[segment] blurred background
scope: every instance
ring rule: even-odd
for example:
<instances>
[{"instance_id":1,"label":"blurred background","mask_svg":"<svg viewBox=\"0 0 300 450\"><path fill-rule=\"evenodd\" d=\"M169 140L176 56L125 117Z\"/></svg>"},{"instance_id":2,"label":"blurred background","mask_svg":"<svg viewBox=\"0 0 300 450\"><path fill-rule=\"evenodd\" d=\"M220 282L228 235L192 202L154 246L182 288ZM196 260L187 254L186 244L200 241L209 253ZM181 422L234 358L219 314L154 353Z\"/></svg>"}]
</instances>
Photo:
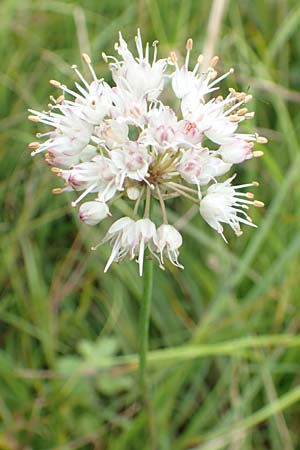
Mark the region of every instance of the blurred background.
<instances>
[{"instance_id":1,"label":"blurred background","mask_svg":"<svg viewBox=\"0 0 300 450\"><path fill-rule=\"evenodd\" d=\"M0 9L0 159L1 302L0 308L0 450L149 450L218 450L291 450L300 448L300 342L299 338L300 208L299 158L300 88L300 5L298 0L201 1L197 0L85 0L1 0ZM134 35L139 25L145 40L159 39L160 56L166 56L173 50L184 56L186 38L194 39L193 62L202 50L220 55L220 70L235 66L235 73L223 83L223 93L229 86L250 92L254 98L251 104L257 115L250 125L269 138L264 157L244 163L238 173L239 181L260 180L257 197L266 203L264 210L252 211L253 220L259 225L257 230L244 228L244 235L238 239L227 229L228 245L195 214L184 215L190 205L182 203L170 212L175 223L180 217L184 242L180 259L185 267L184 272L171 267L165 273L156 268L151 321L149 375L155 442L149 438L147 414L141 408L137 383L138 318L142 287L135 262L115 266L104 276L103 267L110 250L105 246L92 253L89 248L100 241L108 224L92 228L80 223L70 205L73 195L52 196L51 189L59 185L57 178L47 169L42 156L31 159L27 146L38 129L26 119L28 107L44 109L53 90L47 80L58 79L70 86L75 79L69 65L81 63L80 52L90 53L98 75L110 80L101 52L111 54L120 29L133 50Z\"/></svg>"}]
</instances>

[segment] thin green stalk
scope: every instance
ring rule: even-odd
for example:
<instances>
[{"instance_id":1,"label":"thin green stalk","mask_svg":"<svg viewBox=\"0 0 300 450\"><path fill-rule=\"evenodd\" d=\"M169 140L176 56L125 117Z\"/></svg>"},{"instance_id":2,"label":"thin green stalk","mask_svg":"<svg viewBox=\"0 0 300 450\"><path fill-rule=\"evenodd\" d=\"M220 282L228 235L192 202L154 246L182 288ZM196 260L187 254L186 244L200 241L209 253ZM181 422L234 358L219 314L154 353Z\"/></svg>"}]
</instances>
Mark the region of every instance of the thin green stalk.
<instances>
[{"instance_id":1,"label":"thin green stalk","mask_svg":"<svg viewBox=\"0 0 300 450\"><path fill-rule=\"evenodd\" d=\"M146 372L147 358L148 344L149 324L151 304L153 283L153 260L146 258L144 265L144 280L143 295L140 314L140 332L139 334L140 338L139 355L140 377L140 382L142 393L144 392L146 385Z\"/></svg>"},{"instance_id":2,"label":"thin green stalk","mask_svg":"<svg viewBox=\"0 0 300 450\"><path fill-rule=\"evenodd\" d=\"M147 358L149 334L149 324L150 316L153 285L153 260L146 257L144 265L144 281L143 294L140 315L140 331L139 335L140 339L139 354L140 384L142 400L147 416L151 440L151 449L156 450L156 436L154 424L154 419L151 400L150 399L148 382L147 377Z\"/></svg>"}]
</instances>

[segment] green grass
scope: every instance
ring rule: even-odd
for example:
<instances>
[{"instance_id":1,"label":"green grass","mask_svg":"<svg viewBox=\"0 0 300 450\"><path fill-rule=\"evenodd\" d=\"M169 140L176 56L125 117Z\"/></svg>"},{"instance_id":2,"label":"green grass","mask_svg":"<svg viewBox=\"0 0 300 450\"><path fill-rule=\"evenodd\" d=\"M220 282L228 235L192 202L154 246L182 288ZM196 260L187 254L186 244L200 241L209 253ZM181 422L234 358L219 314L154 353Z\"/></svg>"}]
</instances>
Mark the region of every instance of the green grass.
<instances>
[{"instance_id":1,"label":"green grass","mask_svg":"<svg viewBox=\"0 0 300 450\"><path fill-rule=\"evenodd\" d=\"M28 107L43 108L52 90L47 80L57 78L69 84L72 75L69 65L80 62L80 51L91 52L98 73L108 76L101 52L112 53L119 29L131 41L138 25L149 40L159 39L161 55L175 49L183 54L186 37L194 38L195 55L203 49L211 2L191 0L95 1L1 0L0 52L2 62L0 72L0 173L1 291L0 314L0 450L142 450L151 450L147 418L139 399L137 364L138 321L142 288L135 262L116 266L105 276L102 271L109 250L106 246L93 253L89 248L102 238L106 225L91 229L78 221L70 205L71 195L53 196L50 190L58 184L39 156L32 160L26 148L37 128L26 120ZM196 216L183 228L184 244L181 254L184 272L171 268L165 273L156 268L150 332L149 375L153 415L158 450L290 450L300 448L300 339L299 290L300 256L300 169L299 140L300 6L298 0L248 1L231 1L222 22L216 49L224 69L234 66L236 70L229 83L254 94L252 105L256 112L255 123L269 139L264 158L247 162L239 171L239 180L259 179L258 197L266 203L266 209L252 212L259 229L248 229L238 240L231 233L228 246ZM183 203L169 214L177 221L189 206Z\"/></svg>"}]
</instances>

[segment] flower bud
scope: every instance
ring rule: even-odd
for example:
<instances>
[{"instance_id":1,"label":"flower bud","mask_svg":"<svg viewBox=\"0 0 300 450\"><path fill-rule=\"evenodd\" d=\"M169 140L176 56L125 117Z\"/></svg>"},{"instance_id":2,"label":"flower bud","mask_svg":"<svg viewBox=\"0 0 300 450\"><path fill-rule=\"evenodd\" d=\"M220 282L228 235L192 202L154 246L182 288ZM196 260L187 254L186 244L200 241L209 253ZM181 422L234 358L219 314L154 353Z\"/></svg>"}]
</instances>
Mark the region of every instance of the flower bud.
<instances>
[{"instance_id":1,"label":"flower bud","mask_svg":"<svg viewBox=\"0 0 300 450\"><path fill-rule=\"evenodd\" d=\"M79 211L80 215L80 219L87 224L92 226L97 224L109 215L109 210L108 206L104 203L97 201L90 201L82 204Z\"/></svg>"},{"instance_id":2,"label":"flower bud","mask_svg":"<svg viewBox=\"0 0 300 450\"><path fill-rule=\"evenodd\" d=\"M253 144L240 139L236 139L220 146L219 151L224 162L231 164L237 164L243 162L243 161L252 157L251 149Z\"/></svg>"}]
</instances>

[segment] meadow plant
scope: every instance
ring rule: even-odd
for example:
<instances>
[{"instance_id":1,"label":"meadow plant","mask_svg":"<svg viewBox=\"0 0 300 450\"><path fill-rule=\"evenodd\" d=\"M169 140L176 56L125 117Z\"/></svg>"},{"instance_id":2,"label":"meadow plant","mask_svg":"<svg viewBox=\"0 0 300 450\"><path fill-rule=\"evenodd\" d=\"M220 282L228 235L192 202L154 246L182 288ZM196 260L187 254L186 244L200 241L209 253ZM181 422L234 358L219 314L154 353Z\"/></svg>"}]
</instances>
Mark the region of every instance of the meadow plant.
<instances>
[{"instance_id":1,"label":"meadow plant","mask_svg":"<svg viewBox=\"0 0 300 450\"><path fill-rule=\"evenodd\" d=\"M257 134L238 131L239 125L255 115L244 106L252 99L251 95L230 88L227 96L211 96L219 91L219 83L234 72L232 68L220 76L217 71L218 57L212 58L207 69L203 70L203 56L198 56L195 66L191 69L189 61L193 43L189 38L186 44L186 55L184 63L180 66L175 51L168 58L158 59L157 52L158 41L153 42L153 57L148 43L144 47L139 29L135 40L137 52L137 58L132 54L121 34L115 48L119 58L102 53L104 60L108 62L115 86L111 86L96 75L89 56L85 52L82 57L90 72L91 81L87 80L76 66L72 66L79 80L73 90L56 80L50 80L51 85L61 91L59 97L52 97L47 111L39 112L31 109L29 119L49 126L51 130L37 135L43 142L32 142L29 146L33 155L44 153L46 161L65 185L52 191L57 194L67 191L76 191L81 193L71 204L75 207L79 205L79 218L87 224L93 226L110 216L114 201L122 197L132 204L132 216L120 218L113 223L100 243L110 242L112 252L104 269L105 273L113 263L135 258L139 265L139 275L143 275L145 249L163 270L166 259L179 268L183 268L179 261L179 250L182 244L182 237L179 231L169 223L166 205L168 200L183 197L197 205L201 216L225 240L223 224L228 224L238 236L242 234L240 223L256 227L248 213L249 206L262 207L263 203L254 199L254 194L243 189L259 185L256 181L238 185L233 184L236 174L224 179L234 164L240 164L253 157L262 156L262 151L253 150L255 142L266 143L267 139ZM159 203L161 211L161 224L153 217L151 204L154 200ZM165 105L163 94L168 88L172 88L171 105Z\"/></svg>"},{"instance_id":2,"label":"meadow plant","mask_svg":"<svg viewBox=\"0 0 300 450\"><path fill-rule=\"evenodd\" d=\"M115 48L119 58L102 54L111 71L114 87L97 77L89 56L85 52L82 57L90 72L91 81L87 80L76 66L72 67L79 80L73 90L56 80L50 80L50 84L61 91L59 97L52 97L48 110L41 112L30 110L29 120L50 126L51 130L37 135L43 142L32 142L29 146L33 155L44 153L46 161L65 185L53 190L56 195L68 191L81 192L71 205L79 208L79 218L87 224L93 226L110 216L114 201L122 197L132 204L132 215L119 218L112 223L106 234L95 248L107 242L111 245L112 251L103 272L106 272L114 262L137 259L140 277L144 274L144 286L140 318L140 382L146 408L149 396L146 377L146 358L148 347L148 332L153 280L153 259L163 270L167 259L176 267L183 268L179 260L179 250L182 244L182 237L179 231L169 223L166 203L171 199L185 198L196 205L202 218L226 241L222 224L228 224L238 237L242 234L240 224L256 227L248 213L249 206L263 207L263 203L254 199L254 194L243 189L257 186L258 182L234 185L235 174L224 179L234 165L264 154L259 150L253 150L255 142L263 144L268 140L257 134L237 130L240 124L254 117L245 105L252 99L251 95L231 89L225 97L211 95L218 91L220 82L234 72L232 68L220 76L216 69L219 59L215 55L205 69L202 55L198 56L195 66L191 70L189 60L194 41L187 39L185 62L180 66L174 51L169 58L157 59L157 40L153 44L153 56L150 58L150 45L143 46L139 29L135 39L137 58L132 54L121 34ZM153 217L154 200L160 205L161 223L157 224L157 217ZM170 84L173 97L169 95L171 105L165 105L164 94Z\"/></svg>"}]
</instances>

